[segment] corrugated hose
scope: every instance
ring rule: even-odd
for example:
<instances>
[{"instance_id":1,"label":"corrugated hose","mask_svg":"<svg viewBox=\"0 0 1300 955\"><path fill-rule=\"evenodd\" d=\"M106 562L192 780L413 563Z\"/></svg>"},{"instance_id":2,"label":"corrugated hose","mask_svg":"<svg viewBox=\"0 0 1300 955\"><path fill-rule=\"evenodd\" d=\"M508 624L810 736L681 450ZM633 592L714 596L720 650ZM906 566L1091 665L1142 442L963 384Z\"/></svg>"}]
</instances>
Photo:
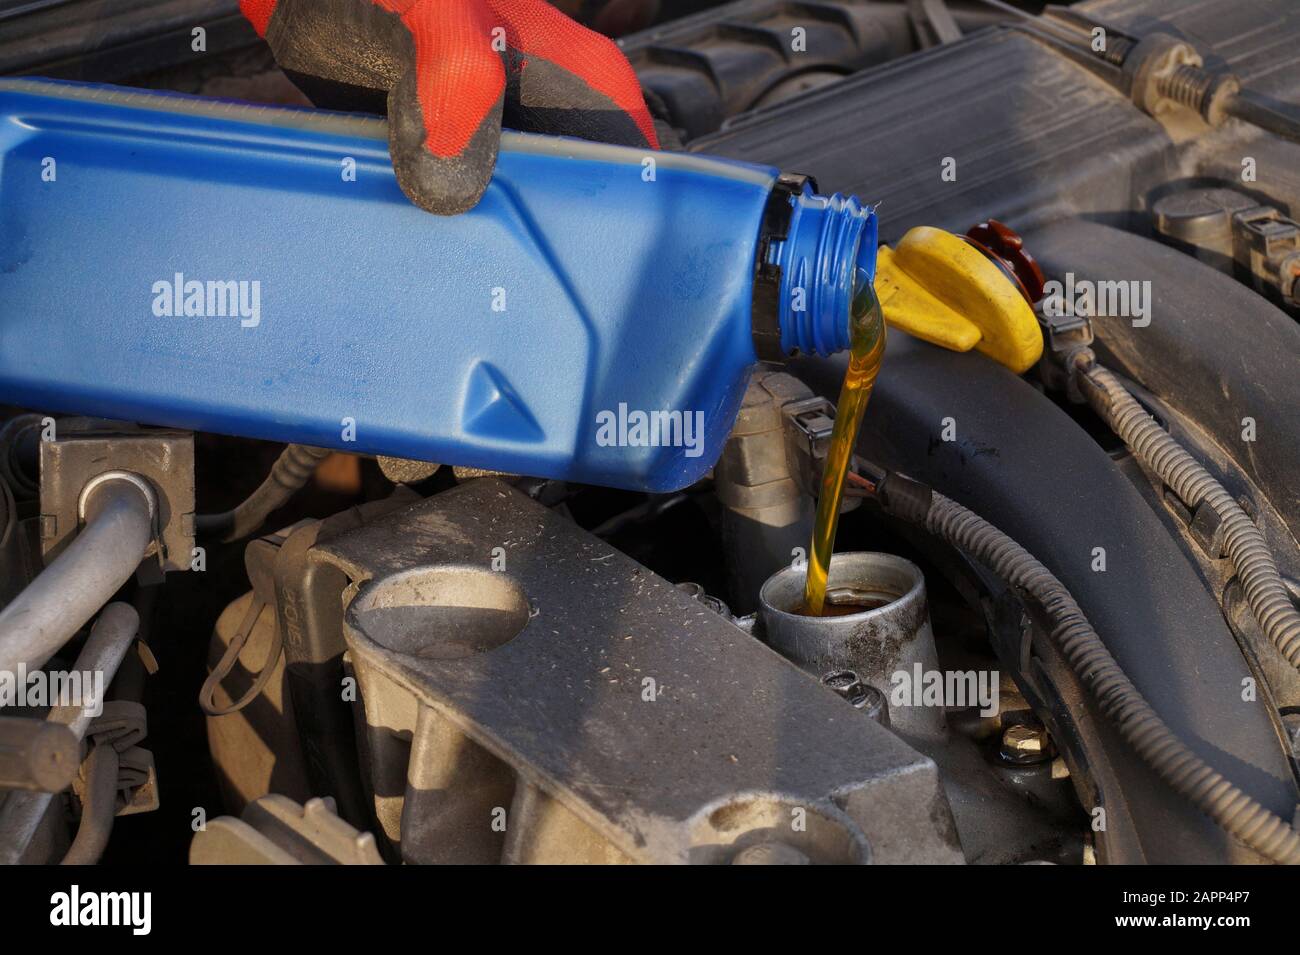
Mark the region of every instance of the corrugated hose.
<instances>
[{"instance_id":1,"label":"corrugated hose","mask_svg":"<svg viewBox=\"0 0 1300 955\"><path fill-rule=\"evenodd\" d=\"M1203 503L1211 507L1223 523L1225 552L1239 576L1248 603L1263 632L1291 665L1300 668L1300 617L1260 530L1224 487L1145 411L1113 373L1095 363L1079 375L1081 388L1094 410L1104 419L1141 462L1151 469L1194 512Z\"/></svg>"},{"instance_id":2,"label":"corrugated hose","mask_svg":"<svg viewBox=\"0 0 1300 955\"><path fill-rule=\"evenodd\" d=\"M1051 622L1050 637L1080 680L1091 693L1105 715L1156 774L1229 833L1261 855L1281 864L1300 864L1300 835L1289 824L1250 797L1202 760L1163 722L1122 670L1065 586L1023 547L973 512L935 492L923 523L926 529L990 568L1014 587L1021 588L1039 601Z\"/></svg>"},{"instance_id":3,"label":"corrugated hose","mask_svg":"<svg viewBox=\"0 0 1300 955\"><path fill-rule=\"evenodd\" d=\"M1050 638L1106 716L1156 774L1239 841L1272 861L1300 865L1300 833L1202 760L1164 722L1126 676L1065 586L1042 564L1015 541L964 506L901 475L888 474L877 485L875 494L887 512L919 525L976 560L1039 602L1051 623ZM1082 387L1091 404L1142 462L1152 469L1191 509L1208 502L1224 523L1224 548L1242 581L1250 605L1265 632L1292 665L1300 663L1300 619L1260 531L1229 493L1144 411L1115 375L1087 358L1077 366Z\"/></svg>"}]
</instances>

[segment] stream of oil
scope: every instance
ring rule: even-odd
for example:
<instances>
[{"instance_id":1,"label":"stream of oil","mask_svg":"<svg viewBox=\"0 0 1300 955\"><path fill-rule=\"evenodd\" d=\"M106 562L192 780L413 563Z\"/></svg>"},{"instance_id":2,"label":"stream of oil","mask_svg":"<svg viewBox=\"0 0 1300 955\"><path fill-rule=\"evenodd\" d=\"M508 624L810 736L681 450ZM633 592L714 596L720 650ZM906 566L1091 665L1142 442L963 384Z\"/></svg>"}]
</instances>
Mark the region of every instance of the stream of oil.
<instances>
[{"instance_id":1,"label":"stream of oil","mask_svg":"<svg viewBox=\"0 0 1300 955\"><path fill-rule=\"evenodd\" d=\"M858 433L885 352L886 328L881 309L870 280L865 272L859 271L856 278L850 321L850 359L839 397L831 441L825 464L809 554L803 605L798 611L809 616L823 616L826 612L827 574L833 548L844 487Z\"/></svg>"}]
</instances>

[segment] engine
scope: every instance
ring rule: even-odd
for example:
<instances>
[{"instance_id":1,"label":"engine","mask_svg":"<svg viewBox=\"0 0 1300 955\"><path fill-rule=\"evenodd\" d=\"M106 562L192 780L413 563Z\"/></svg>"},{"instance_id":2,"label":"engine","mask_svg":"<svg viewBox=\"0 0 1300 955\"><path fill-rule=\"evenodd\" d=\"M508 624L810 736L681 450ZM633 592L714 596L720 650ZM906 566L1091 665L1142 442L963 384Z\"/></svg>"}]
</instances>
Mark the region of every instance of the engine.
<instances>
[{"instance_id":1,"label":"engine","mask_svg":"<svg viewBox=\"0 0 1300 955\"><path fill-rule=\"evenodd\" d=\"M0 408L0 830L0 860L189 863L1203 864L1300 861L1294 818L1300 769L1300 377L1300 71L1295 70L1300 14L1289 2L1094 0L1071 5L741 0L688 13L650 3L619 42L688 155L725 157L804 174L825 194L855 194L875 207L882 246L875 287L890 327L884 361L849 463L823 615L801 605L848 358L808 355L754 365L713 467L680 491L625 490L474 465L342 451L103 416L92 395L73 414L32 401ZM176 52L192 26L112 13L121 48L93 50L49 29L50 17L95 16L91 4L0 4L0 70L294 106L308 105L226 3L205 4L203 55ZM30 267L16 244L0 256L10 276ZM561 391L567 370L532 366Z\"/></svg>"}]
</instances>

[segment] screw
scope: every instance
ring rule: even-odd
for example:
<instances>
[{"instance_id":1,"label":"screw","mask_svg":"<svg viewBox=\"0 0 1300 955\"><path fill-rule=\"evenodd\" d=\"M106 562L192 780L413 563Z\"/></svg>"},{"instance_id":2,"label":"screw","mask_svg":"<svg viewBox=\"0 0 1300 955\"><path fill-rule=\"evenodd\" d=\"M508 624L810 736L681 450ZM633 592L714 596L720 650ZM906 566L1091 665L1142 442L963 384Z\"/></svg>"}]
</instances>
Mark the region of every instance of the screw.
<instances>
[{"instance_id":1,"label":"screw","mask_svg":"<svg viewBox=\"0 0 1300 955\"><path fill-rule=\"evenodd\" d=\"M822 677L822 682L843 698L851 702L860 695L863 685L855 671L846 669L829 672Z\"/></svg>"},{"instance_id":2,"label":"screw","mask_svg":"<svg viewBox=\"0 0 1300 955\"><path fill-rule=\"evenodd\" d=\"M884 694L874 686L863 683L855 671L847 669L828 672L822 678L822 683L831 689L857 709L862 710L867 716L883 725L888 725L888 712Z\"/></svg>"},{"instance_id":3,"label":"screw","mask_svg":"<svg viewBox=\"0 0 1300 955\"><path fill-rule=\"evenodd\" d=\"M1000 755L1005 761L1018 765L1029 765L1042 762L1050 757L1050 740L1045 730L1026 724L1017 724L1008 727L1004 732L1001 740Z\"/></svg>"},{"instance_id":4,"label":"screw","mask_svg":"<svg viewBox=\"0 0 1300 955\"><path fill-rule=\"evenodd\" d=\"M675 585L676 589L699 602L721 616L732 619L732 615L729 606L719 599L708 595L701 584L689 581L685 581Z\"/></svg>"}]
</instances>

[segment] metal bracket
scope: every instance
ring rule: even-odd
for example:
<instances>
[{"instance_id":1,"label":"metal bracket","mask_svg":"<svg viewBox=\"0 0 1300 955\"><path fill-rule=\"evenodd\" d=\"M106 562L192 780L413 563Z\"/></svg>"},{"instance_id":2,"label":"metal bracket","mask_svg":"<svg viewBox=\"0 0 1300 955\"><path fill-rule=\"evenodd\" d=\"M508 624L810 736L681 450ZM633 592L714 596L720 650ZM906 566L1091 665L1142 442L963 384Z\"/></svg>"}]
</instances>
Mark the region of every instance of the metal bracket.
<instances>
[{"instance_id":1,"label":"metal bracket","mask_svg":"<svg viewBox=\"0 0 1300 955\"><path fill-rule=\"evenodd\" d=\"M163 429L141 429L125 423L114 423L111 428L100 422L85 423L70 419L58 423L57 437L40 443L41 548L46 563L54 559L78 533L85 497L96 484L111 477L131 479L145 488L155 504L155 540L142 567L160 578L162 572L190 569L194 538L194 470L193 433Z\"/></svg>"},{"instance_id":2,"label":"metal bracket","mask_svg":"<svg viewBox=\"0 0 1300 955\"><path fill-rule=\"evenodd\" d=\"M786 424L786 443L792 475L803 492L814 498L820 495L824 467L832 437L837 407L826 398L816 397L789 403L781 408ZM839 508L841 514L857 509L862 503L861 499L845 495ZM849 466L860 466L855 455Z\"/></svg>"},{"instance_id":3,"label":"metal bracket","mask_svg":"<svg viewBox=\"0 0 1300 955\"><path fill-rule=\"evenodd\" d=\"M1045 347L1038 364L1040 379L1048 390L1064 392L1072 404L1086 404L1087 399L1079 389L1076 372L1076 355L1090 351L1095 338L1090 317L1086 315L1048 314L1047 305L1049 298L1044 298L1034 311L1044 335Z\"/></svg>"},{"instance_id":4,"label":"metal bracket","mask_svg":"<svg viewBox=\"0 0 1300 955\"><path fill-rule=\"evenodd\" d=\"M813 397L788 403L781 408L786 425L786 442L793 473L797 482L805 492L814 496L818 493L822 465L827 455L833 430L836 412L835 405L823 397Z\"/></svg>"},{"instance_id":5,"label":"metal bracket","mask_svg":"<svg viewBox=\"0 0 1300 955\"><path fill-rule=\"evenodd\" d=\"M1257 206L1236 213L1233 217L1234 258L1250 271L1257 291L1275 290L1285 305L1292 308L1300 306L1300 286L1300 224L1284 215L1277 209L1270 206Z\"/></svg>"},{"instance_id":6,"label":"metal bracket","mask_svg":"<svg viewBox=\"0 0 1300 955\"><path fill-rule=\"evenodd\" d=\"M1225 555L1225 531L1221 517L1208 503L1202 502L1194 511L1170 488L1166 487L1163 495L1166 504L1185 528L1198 547L1212 560L1222 559Z\"/></svg>"}]
</instances>

